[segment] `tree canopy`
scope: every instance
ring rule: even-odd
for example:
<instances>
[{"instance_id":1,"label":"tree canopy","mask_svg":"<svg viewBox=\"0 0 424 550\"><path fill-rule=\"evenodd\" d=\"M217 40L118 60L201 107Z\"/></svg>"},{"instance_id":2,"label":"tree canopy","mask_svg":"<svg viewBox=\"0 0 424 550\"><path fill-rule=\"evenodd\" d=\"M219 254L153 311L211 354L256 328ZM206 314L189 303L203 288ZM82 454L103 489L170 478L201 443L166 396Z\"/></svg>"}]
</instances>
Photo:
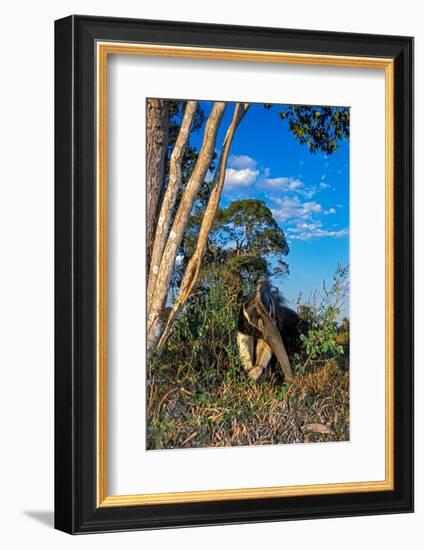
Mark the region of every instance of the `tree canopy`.
<instances>
[{"instance_id":1,"label":"tree canopy","mask_svg":"<svg viewBox=\"0 0 424 550\"><path fill-rule=\"evenodd\" d=\"M290 105L287 109L280 112L280 116L283 120L287 120L289 125L289 129L300 143L306 145L311 153L315 153L319 151L330 154L336 151L341 140L349 138L349 133L350 113L349 108L343 107L322 107L298 105Z\"/></svg>"},{"instance_id":2,"label":"tree canopy","mask_svg":"<svg viewBox=\"0 0 424 550\"><path fill-rule=\"evenodd\" d=\"M285 234L274 218L270 210L263 201L256 199L232 201L227 208L222 208L218 210L212 231L209 235L207 250L203 263L202 273L206 276L211 268L219 268L226 281L249 288L254 285L260 277L288 273L288 266L284 259L290 251ZM192 216L186 232L181 254L185 257L179 266L184 271L186 261L191 257L202 216L202 208L198 207Z\"/></svg>"}]
</instances>

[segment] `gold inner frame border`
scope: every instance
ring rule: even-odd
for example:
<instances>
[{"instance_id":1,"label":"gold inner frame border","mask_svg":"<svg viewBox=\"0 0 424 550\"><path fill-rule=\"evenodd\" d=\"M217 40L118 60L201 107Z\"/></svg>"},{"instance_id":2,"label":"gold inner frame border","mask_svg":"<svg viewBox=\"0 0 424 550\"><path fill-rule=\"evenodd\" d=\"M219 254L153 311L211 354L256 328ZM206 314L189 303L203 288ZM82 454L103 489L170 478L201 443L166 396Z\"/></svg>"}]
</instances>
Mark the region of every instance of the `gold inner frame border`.
<instances>
[{"instance_id":1,"label":"gold inner frame border","mask_svg":"<svg viewBox=\"0 0 424 550\"><path fill-rule=\"evenodd\" d=\"M97 80L96 99L97 103L96 122L97 137L96 162L97 169L96 182L97 197L96 212L97 217L96 228L97 237L96 270L97 277L96 314L97 325L96 352L97 409L96 413L97 507L113 507L267 498L383 491L394 490L394 192L394 60L390 58L379 58L261 51L144 44L140 43L108 42L96 41ZM109 55L129 55L276 63L341 67L381 69L385 70L385 480L375 481L227 489L179 492L122 495L109 496L107 490L107 263L107 64Z\"/></svg>"}]
</instances>

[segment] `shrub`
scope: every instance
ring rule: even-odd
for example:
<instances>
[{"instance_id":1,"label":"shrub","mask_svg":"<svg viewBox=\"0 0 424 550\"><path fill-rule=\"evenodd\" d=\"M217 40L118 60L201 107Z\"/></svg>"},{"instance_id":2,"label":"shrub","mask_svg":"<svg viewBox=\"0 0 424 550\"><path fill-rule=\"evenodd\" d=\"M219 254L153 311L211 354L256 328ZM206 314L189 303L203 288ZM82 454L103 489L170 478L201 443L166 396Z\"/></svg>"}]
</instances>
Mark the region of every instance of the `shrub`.
<instances>
[{"instance_id":1,"label":"shrub","mask_svg":"<svg viewBox=\"0 0 424 550\"><path fill-rule=\"evenodd\" d=\"M345 342L340 341L340 333L337 320L340 315L342 306L348 291L349 267L339 265L333 277L332 285L329 290L324 282L321 292L315 291L307 304L301 304L301 295L298 300L298 310L308 328L305 334L301 334L302 350L295 357L294 369L298 373L303 374L308 366L321 360L343 356L345 351ZM349 336L347 332L347 340Z\"/></svg>"},{"instance_id":2,"label":"shrub","mask_svg":"<svg viewBox=\"0 0 424 550\"><path fill-rule=\"evenodd\" d=\"M190 363L191 367L201 376L212 378L223 375L233 375L240 370L241 365L235 338L239 306L238 300L231 287L224 285L219 270L209 272L208 286L195 291L189 300L183 312L175 322L174 327L162 359L167 360L167 356Z\"/></svg>"}]
</instances>

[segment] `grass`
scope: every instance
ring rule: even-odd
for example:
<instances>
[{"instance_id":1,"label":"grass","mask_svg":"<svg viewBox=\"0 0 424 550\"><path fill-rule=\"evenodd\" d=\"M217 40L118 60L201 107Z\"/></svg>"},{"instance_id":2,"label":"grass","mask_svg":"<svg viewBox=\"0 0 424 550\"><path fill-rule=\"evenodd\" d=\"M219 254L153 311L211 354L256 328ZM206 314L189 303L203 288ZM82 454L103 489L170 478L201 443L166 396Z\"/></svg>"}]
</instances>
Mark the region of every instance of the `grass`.
<instances>
[{"instance_id":1,"label":"grass","mask_svg":"<svg viewBox=\"0 0 424 550\"><path fill-rule=\"evenodd\" d=\"M281 383L277 374L270 371L260 383L253 382L240 370L222 373L212 372L199 374L190 363L179 365L158 362L150 367L148 379L148 416L147 449L172 449L176 448L305 443L324 441L340 441L349 439L349 373L338 366L336 360L326 360L303 375L297 375L289 387Z\"/></svg>"}]
</instances>

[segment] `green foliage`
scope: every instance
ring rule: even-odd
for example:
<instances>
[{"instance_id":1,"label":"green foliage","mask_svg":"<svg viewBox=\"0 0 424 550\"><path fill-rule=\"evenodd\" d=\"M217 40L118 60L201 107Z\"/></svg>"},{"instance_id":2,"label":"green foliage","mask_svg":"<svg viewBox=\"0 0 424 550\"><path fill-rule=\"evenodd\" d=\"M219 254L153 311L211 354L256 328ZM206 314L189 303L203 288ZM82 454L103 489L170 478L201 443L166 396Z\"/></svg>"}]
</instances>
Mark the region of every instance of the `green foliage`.
<instances>
[{"instance_id":1,"label":"green foliage","mask_svg":"<svg viewBox=\"0 0 424 550\"><path fill-rule=\"evenodd\" d=\"M289 249L284 232L274 218L271 211L262 200L255 199L232 201L228 207L219 211L216 220L214 229L217 234L217 239L225 246L231 245L237 255L245 254L254 255L265 255L273 254L288 255Z\"/></svg>"},{"instance_id":2,"label":"green foliage","mask_svg":"<svg viewBox=\"0 0 424 550\"><path fill-rule=\"evenodd\" d=\"M231 376L235 375L241 367L235 336L239 304L231 288L223 284L221 270L210 268L208 275L208 286L199 288L190 298L181 316L175 321L173 331L168 342L166 353L177 356L185 362L190 364L199 375L199 379L207 385L213 381L217 375L224 372Z\"/></svg>"},{"instance_id":3,"label":"green foliage","mask_svg":"<svg viewBox=\"0 0 424 550\"><path fill-rule=\"evenodd\" d=\"M223 283L238 288L240 292L245 294L251 291L259 278L265 276L286 275L289 267L283 258L290 252L284 231L280 227L264 202L256 199L248 199L231 202L228 207L218 210L213 228L209 236L207 250L203 262L201 276L206 284L210 285L208 279L210 270L220 269ZM193 253L204 211L202 207L198 206L192 215L185 233L183 245L180 250L184 259L181 265L181 271Z\"/></svg>"},{"instance_id":4,"label":"green foliage","mask_svg":"<svg viewBox=\"0 0 424 550\"><path fill-rule=\"evenodd\" d=\"M345 352L345 348L340 341L340 331L337 322L343 303L348 291L349 267L339 265L335 273L330 290L324 282L321 293L315 292L308 304L300 304L301 296L298 301L298 310L302 318L306 321L308 329L306 334L301 334L302 350L296 357L294 367L296 372L303 374L308 365L317 361L342 356ZM347 331L347 340L350 335Z\"/></svg>"},{"instance_id":5,"label":"green foliage","mask_svg":"<svg viewBox=\"0 0 424 550\"><path fill-rule=\"evenodd\" d=\"M311 106L291 105L279 114L281 118L288 121L289 128L299 142L306 145L311 153L315 153L319 151L330 154L337 150L341 139L349 139L350 111L348 107L322 107Z\"/></svg>"},{"instance_id":6,"label":"green foliage","mask_svg":"<svg viewBox=\"0 0 424 550\"><path fill-rule=\"evenodd\" d=\"M350 339L350 324L349 319L343 318L341 323L338 327L337 330L336 342L341 346L343 350L343 354L346 359L345 362L347 363L349 359Z\"/></svg>"}]
</instances>

